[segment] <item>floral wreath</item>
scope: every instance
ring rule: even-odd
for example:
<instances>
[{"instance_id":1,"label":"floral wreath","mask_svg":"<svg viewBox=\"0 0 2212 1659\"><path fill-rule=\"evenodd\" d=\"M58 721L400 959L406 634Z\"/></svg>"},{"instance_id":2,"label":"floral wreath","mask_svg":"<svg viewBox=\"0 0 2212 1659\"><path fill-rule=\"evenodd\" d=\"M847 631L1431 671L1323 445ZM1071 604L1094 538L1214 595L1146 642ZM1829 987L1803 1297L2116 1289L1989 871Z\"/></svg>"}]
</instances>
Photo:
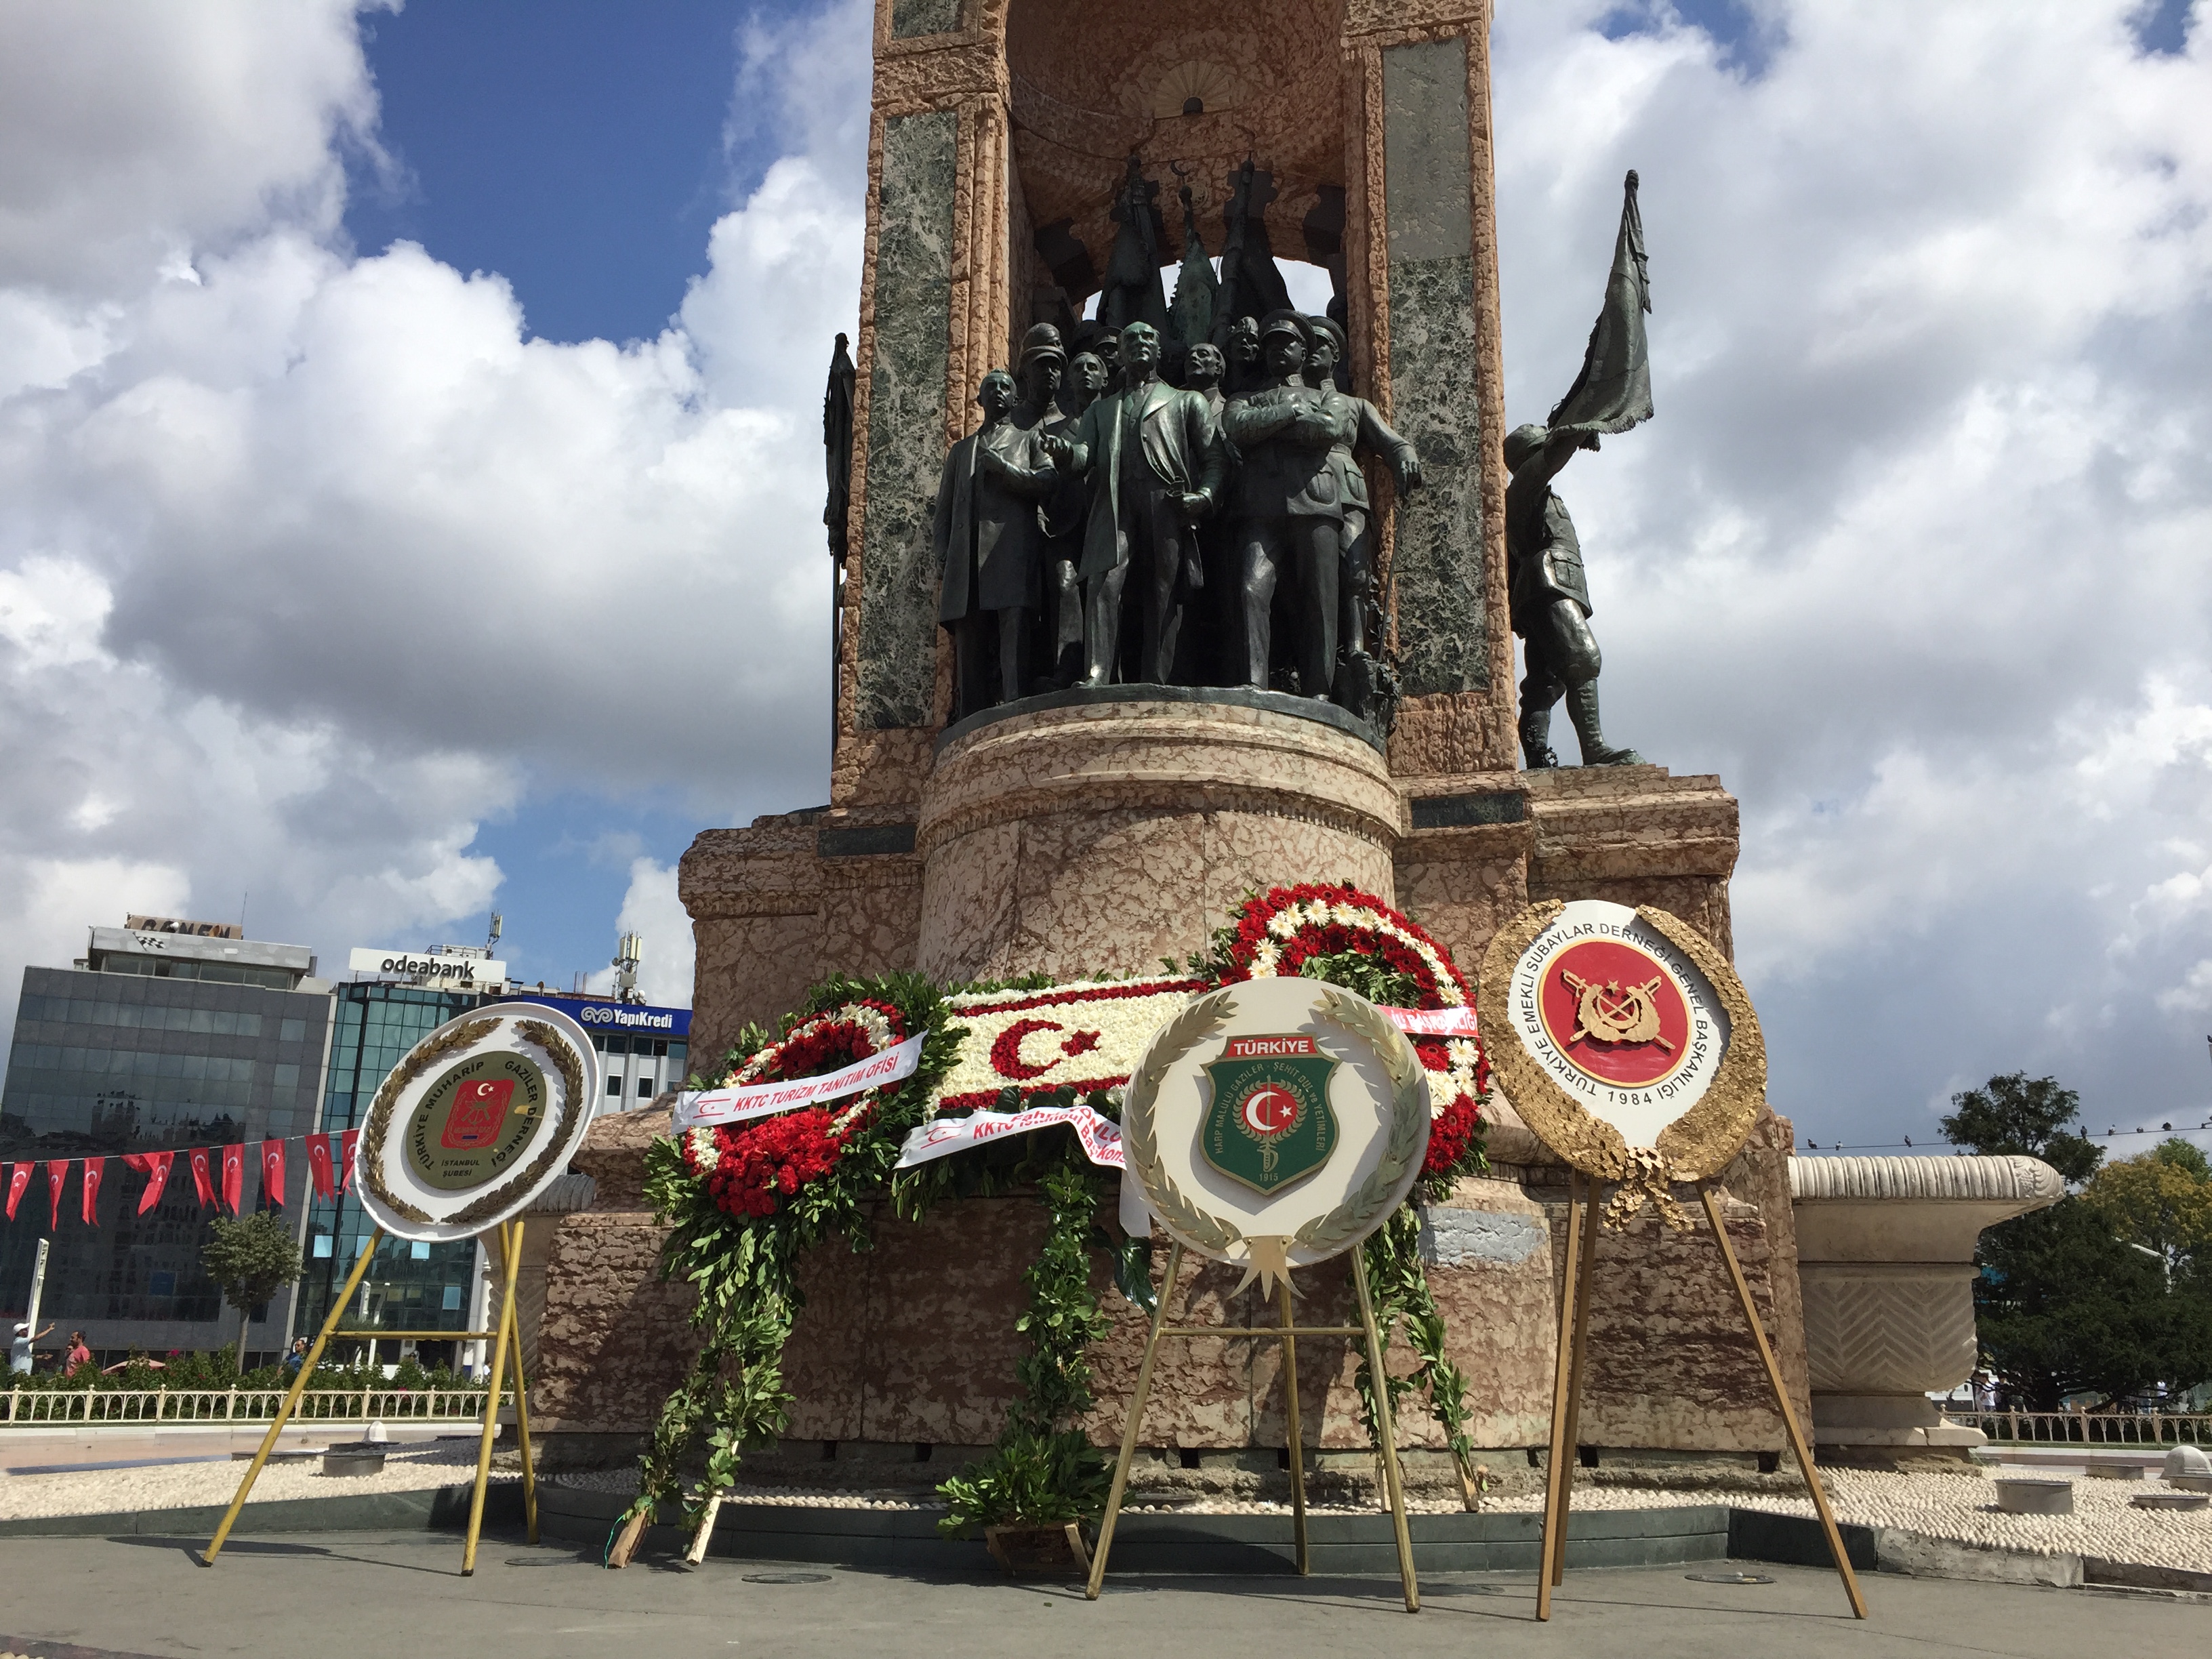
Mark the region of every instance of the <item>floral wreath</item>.
<instances>
[{"instance_id":1,"label":"floral wreath","mask_svg":"<svg viewBox=\"0 0 2212 1659\"><path fill-rule=\"evenodd\" d=\"M1303 975L1328 978L1358 989L1375 1001L1428 1011L1473 1007L1475 997L1447 949L1410 919L1349 883L1283 885L1249 897L1214 939L1212 968L1221 981ZM1431 1079L1431 1130L1421 1180L1433 1190L1484 1167L1480 1109L1490 1091L1491 1064L1479 1036L1413 1036L1413 1046Z\"/></svg>"},{"instance_id":2,"label":"floral wreath","mask_svg":"<svg viewBox=\"0 0 2212 1659\"><path fill-rule=\"evenodd\" d=\"M774 1213L780 1202L835 1168L852 1139L872 1121L885 1091L871 1090L830 1107L811 1107L733 1125L701 1126L680 1137L685 1170L702 1182L714 1206L732 1216L762 1218ZM893 1047L908 1035L902 1014L888 1002L862 998L807 1017L735 1067L717 1087L805 1079L830 1072Z\"/></svg>"}]
</instances>

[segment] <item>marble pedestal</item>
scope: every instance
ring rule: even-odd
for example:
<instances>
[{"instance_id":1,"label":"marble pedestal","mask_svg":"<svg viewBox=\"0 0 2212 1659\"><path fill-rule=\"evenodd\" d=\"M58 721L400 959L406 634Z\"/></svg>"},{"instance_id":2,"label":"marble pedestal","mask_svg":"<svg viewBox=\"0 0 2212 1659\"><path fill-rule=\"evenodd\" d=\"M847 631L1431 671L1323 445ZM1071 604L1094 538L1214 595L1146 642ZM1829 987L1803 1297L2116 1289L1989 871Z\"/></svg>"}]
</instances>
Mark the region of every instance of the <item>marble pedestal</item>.
<instances>
[{"instance_id":1,"label":"marble pedestal","mask_svg":"<svg viewBox=\"0 0 2212 1659\"><path fill-rule=\"evenodd\" d=\"M915 846L924 867L917 959L923 971L951 982L1042 972L1064 980L1145 973L1198 949L1246 893L1280 883L1344 881L1393 899L1392 849L1407 827L1407 810L1379 750L1328 705L1264 694L1182 696L1133 686L1017 703L948 731L921 794Z\"/></svg>"},{"instance_id":2,"label":"marble pedestal","mask_svg":"<svg viewBox=\"0 0 2212 1659\"><path fill-rule=\"evenodd\" d=\"M2055 1169L2032 1158L1791 1158L1789 1174L1796 1214L1815 1443L1820 1453L1878 1462L1913 1455L1963 1455L1985 1440L1978 1430L1944 1424L1928 1393L1948 1390L1968 1380L1978 1358L1972 1288L1976 1242L1983 1228L2057 1201L2065 1188Z\"/></svg>"}]
</instances>

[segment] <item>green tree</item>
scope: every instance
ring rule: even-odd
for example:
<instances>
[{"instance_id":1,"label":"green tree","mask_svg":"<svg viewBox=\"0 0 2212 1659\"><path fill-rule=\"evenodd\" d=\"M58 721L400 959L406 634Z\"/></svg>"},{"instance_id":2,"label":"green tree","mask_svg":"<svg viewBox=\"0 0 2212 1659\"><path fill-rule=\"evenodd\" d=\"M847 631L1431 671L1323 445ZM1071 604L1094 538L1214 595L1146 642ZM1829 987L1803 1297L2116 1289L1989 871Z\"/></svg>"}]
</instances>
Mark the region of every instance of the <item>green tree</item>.
<instances>
[{"instance_id":1,"label":"green tree","mask_svg":"<svg viewBox=\"0 0 2212 1659\"><path fill-rule=\"evenodd\" d=\"M1962 1091L1951 1097L1954 1113L1941 1120L1941 1127L1950 1140L1986 1155L2024 1155L2039 1158L2053 1166L2071 1186L2089 1179L2105 1156L2090 1139L2066 1127L2079 1117L2078 1095L2048 1077L2031 1080L2021 1072L1991 1078L1983 1088Z\"/></svg>"},{"instance_id":2,"label":"green tree","mask_svg":"<svg viewBox=\"0 0 2212 1659\"><path fill-rule=\"evenodd\" d=\"M202 1252L203 1265L229 1304L239 1311L240 1321L237 1346L238 1364L242 1369L252 1310L266 1304L277 1291L297 1279L302 1268L301 1251L281 1216L269 1210L236 1219L216 1218L211 1224L211 1236Z\"/></svg>"},{"instance_id":3,"label":"green tree","mask_svg":"<svg viewBox=\"0 0 2212 1659\"><path fill-rule=\"evenodd\" d=\"M1953 1141L1983 1153L2034 1155L2054 1165L2070 1183L2103 1196L2070 1195L2048 1208L2004 1223L1984 1233L1976 1259L1983 1270L1976 1285L1978 1328L1984 1360L2009 1397L2033 1409L2057 1409L2068 1397L2089 1395L2106 1403L2148 1397L2163 1383L2184 1389L2212 1375L2212 1316L2205 1299L2185 1285L2169 1283L2166 1259L2146 1239L2133 1242L2126 1228L2162 1226L2154 1210L2134 1215L2139 1188L2159 1188L2162 1177L2101 1171L2102 1151L2071 1127L2079 1116L2078 1097L2050 1078L2031 1079L2016 1072L1957 1095L1942 1127Z\"/></svg>"},{"instance_id":4,"label":"green tree","mask_svg":"<svg viewBox=\"0 0 2212 1659\"><path fill-rule=\"evenodd\" d=\"M2212 1244L2212 1168L2201 1151L2177 1136L2146 1154L2104 1166L2088 1182L2082 1195L2124 1242L2157 1254L2168 1274L2176 1273Z\"/></svg>"}]
</instances>

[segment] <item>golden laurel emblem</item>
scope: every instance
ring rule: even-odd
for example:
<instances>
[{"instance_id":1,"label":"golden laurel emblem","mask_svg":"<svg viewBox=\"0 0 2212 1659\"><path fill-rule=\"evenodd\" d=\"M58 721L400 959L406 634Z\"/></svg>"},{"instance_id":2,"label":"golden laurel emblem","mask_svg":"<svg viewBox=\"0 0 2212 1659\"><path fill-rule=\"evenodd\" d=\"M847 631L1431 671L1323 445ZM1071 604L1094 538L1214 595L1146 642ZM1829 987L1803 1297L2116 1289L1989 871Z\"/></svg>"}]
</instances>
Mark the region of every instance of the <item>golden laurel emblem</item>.
<instances>
[{"instance_id":1,"label":"golden laurel emblem","mask_svg":"<svg viewBox=\"0 0 2212 1659\"><path fill-rule=\"evenodd\" d=\"M1560 978L1577 997L1577 1027L1569 1042L1587 1038L1606 1043L1654 1042L1671 1054L1675 1045L1662 1036L1656 997L1662 981L1657 975L1642 985L1583 980L1570 969L1561 968Z\"/></svg>"}]
</instances>

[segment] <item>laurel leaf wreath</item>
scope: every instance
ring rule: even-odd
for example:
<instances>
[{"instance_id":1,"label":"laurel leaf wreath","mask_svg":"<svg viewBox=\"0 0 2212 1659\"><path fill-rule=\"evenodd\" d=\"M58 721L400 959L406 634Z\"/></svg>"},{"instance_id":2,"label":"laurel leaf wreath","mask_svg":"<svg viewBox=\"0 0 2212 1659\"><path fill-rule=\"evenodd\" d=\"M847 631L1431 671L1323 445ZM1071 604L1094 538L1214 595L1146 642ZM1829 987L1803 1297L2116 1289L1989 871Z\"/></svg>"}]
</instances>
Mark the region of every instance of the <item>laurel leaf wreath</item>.
<instances>
[{"instance_id":1,"label":"laurel leaf wreath","mask_svg":"<svg viewBox=\"0 0 2212 1659\"><path fill-rule=\"evenodd\" d=\"M1394 1088L1389 1137L1378 1165L1343 1204L1306 1224L1295 1237L1296 1244L1328 1255L1365 1238L1395 1206L1405 1173L1422 1158L1430 1117L1425 1076L1413 1047L1387 1018L1362 1000L1324 987L1319 1015L1369 1044L1382 1064ZM1127 1154L1153 1207L1171 1230L1205 1252L1223 1255L1245 1237L1233 1223L1199 1208L1169 1176L1159 1155L1152 1109L1159 1085L1172 1065L1203 1039L1226 1024L1236 1011L1231 991L1224 989L1197 999L1157 1035L1131 1080L1122 1121Z\"/></svg>"},{"instance_id":2,"label":"laurel leaf wreath","mask_svg":"<svg viewBox=\"0 0 2212 1659\"><path fill-rule=\"evenodd\" d=\"M428 1212L392 1193L384 1181L382 1152L398 1094L446 1055L471 1046L495 1030L500 1022L495 1017L461 1023L441 1036L434 1036L402 1060L379 1089L368 1113L357 1170L370 1191L393 1212L410 1221L430 1225L434 1220Z\"/></svg>"},{"instance_id":3,"label":"laurel leaf wreath","mask_svg":"<svg viewBox=\"0 0 2212 1659\"><path fill-rule=\"evenodd\" d=\"M500 1027L499 1017L463 1022L412 1052L390 1073L375 1097L369 1111L358 1169L369 1190L394 1214L421 1225L465 1226L497 1213L513 1193L532 1187L565 1148L585 1103L582 1066L556 1029L540 1021L517 1020L517 1034L546 1056L559 1072L566 1086L559 1126L524 1173L480 1195L453 1215L437 1218L391 1191L384 1179L382 1154L398 1094L443 1058L481 1042Z\"/></svg>"},{"instance_id":4,"label":"laurel leaf wreath","mask_svg":"<svg viewBox=\"0 0 2212 1659\"><path fill-rule=\"evenodd\" d=\"M546 1139L537 1158L522 1175L483 1194L456 1213L444 1218L443 1225L467 1224L494 1215L507 1204L512 1194L531 1188L566 1148L584 1102L583 1071L570 1046L556 1029L538 1020L517 1020L515 1028L520 1038L539 1049L559 1070L565 1085L562 1112L556 1132Z\"/></svg>"},{"instance_id":5,"label":"laurel leaf wreath","mask_svg":"<svg viewBox=\"0 0 2212 1659\"><path fill-rule=\"evenodd\" d=\"M1222 1253L1243 1237L1234 1224L1199 1208L1185 1195L1164 1170L1158 1153L1152 1108L1159 1085L1172 1065L1194 1046L1229 1022L1235 1012L1234 993L1225 988L1196 999L1160 1030L1149 1046L1129 1085L1123 1113L1126 1154L1133 1160L1148 1198L1164 1222L1203 1251Z\"/></svg>"},{"instance_id":6,"label":"laurel leaf wreath","mask_svg":"<svg viewBox=\"0 0 2212 1659\"><path fill-rule=\"evenodd\" d=\"M1425 1150L1424 1134L1431 1121L1424 1071L1410 1042L1387 1018L1365 1002L1328 988L1323 994L1318 1016L1364 1041L1378 1057L1393 1085L1392 1119L1382 1156L1366 1180L1338 1207L1307 1223L1294 1237L1303 1248L1332 1254L1356 1243L1374 1230L1400 1200L1399 1188L1409 1167L1417 1167Z\"/></svg>"}]
</instances>

